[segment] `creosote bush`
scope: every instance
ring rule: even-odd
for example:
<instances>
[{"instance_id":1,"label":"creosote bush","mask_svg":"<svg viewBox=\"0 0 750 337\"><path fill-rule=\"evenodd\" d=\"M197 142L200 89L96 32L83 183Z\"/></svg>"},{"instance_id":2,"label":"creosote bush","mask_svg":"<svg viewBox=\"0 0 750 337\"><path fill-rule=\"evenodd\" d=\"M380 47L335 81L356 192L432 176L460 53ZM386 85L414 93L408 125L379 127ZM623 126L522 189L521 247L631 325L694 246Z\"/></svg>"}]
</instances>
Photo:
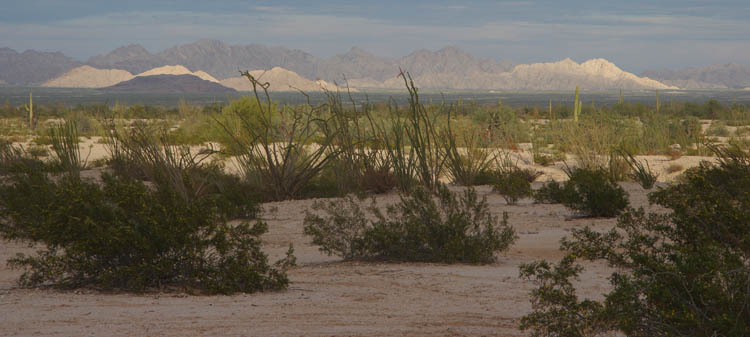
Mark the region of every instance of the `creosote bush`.
<instances>
[{"instance_id":1,"label":"creosote bush","mask_svg":"<svg viewBox=\"0 0 750 337\"><path fill-rule=\"evenodd\" d=\"M519 199L531 196L533 192L529 179L528 173L518 169L505 172L498 172L494 179L493 185L493 190L500 193L509 205L515 205Z\"/></svg>"},{"instance_id":2,"label":"creosote bush","mask_svg":"<svg viewBox=\"0 0 750 337\"><path fill-rule=\"evenodd\" d=\"M434 194L419 185L407 194L402 194L400 202L389 206L385 214L373 205L365 209L352 197L315 204L314 210L326 212L326 217L308 211L304 223L305 234L312 236L314 244L320 245L321 251L350 259L437 262L489 263L495 260L495 253L506 250L516 239L515 232L507 223L507 213L500 222L490 211L486 200L479 198L473 189L467 189L459 196L441 183Z\"/></svg>"},{"instance_id":3,"label":"creosote bush","mask_svg":"<svg viewBox=\"0 0 750 337\"><path fill-rule=\"evenodd\" d=\"M547 184L535 192L534 198L537 203L560 203L584 216L599 217L614 217L621 213L629 204L627 193L618 185L608 179L608 173L602 170L583 169L574 169L570 174L569 180L561 185L557 182L553 181Z\"/></svg>"},{"instance_id":4,"label":"creosote bush","mask_svg":"<svg viewBox=\"0 0 750 337\"><path fill-rule=\"evenodd\" d=\"M10 266L26 270L19 280L22 286L51 286L65 288L89 287L93 288L132 291L144 291L177 287L185 290L206 293L251 292L286 288L288 281L284 270L294 262L291 247L287 257L273 266L262 251L259 236L268 230L262 221L229 225L225 214L208 198L187 200L173 190L150 188L140 181L127 177L104 174L100 183L86 180L72 174L50 177L47 172L31 169L7 177L9 182L0 187L0 236L7 239L43 244L44 248L31 256L20 254L9 260Z\"/></svg>"},{"instance_id":5,"label":"creosote bush","mask_svg":"<svg viewBox=\"0 0 750 337\"><path fill-rule=\"evenodd\" d=\"M631 336L750 336L750 233L750 192L750 155L735 148L708 147L720 158L716 164L705 162L696 168L685 172L682 183L657 190L649 195L649 202L670 209L670 213L647 213L642 209L630 209L621 215L615 228L603 233L587 228L573 230L572 238L563 239L561 248L569 254L556 265L541 261L521 266L521 275L539 285L530 293L534 311L522 318L522 329L531 329L534 336L587 336L616 332ZM571 282L584 268L575 262L579 259L606 261L614 270L609 278L612 286L601 302L578 299Z\"/></svg>"}]
</instances>

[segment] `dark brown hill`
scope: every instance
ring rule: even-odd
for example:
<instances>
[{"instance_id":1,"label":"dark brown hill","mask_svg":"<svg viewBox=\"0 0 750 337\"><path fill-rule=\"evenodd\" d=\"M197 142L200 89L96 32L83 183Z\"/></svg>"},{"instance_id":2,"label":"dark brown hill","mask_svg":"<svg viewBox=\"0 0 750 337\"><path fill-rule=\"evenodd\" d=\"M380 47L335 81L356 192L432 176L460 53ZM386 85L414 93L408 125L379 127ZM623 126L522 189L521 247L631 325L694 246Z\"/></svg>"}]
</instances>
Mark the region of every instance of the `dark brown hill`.
<instances>
[{"instance_id":1,"label":"dark brown hill","mask_svg":"<svg viewBox=\"0 0 750 337\"><path fill-rule=\"evenodd\" d=\"M217 83L201 79L192 75L154 75L152 76L139 76L127 81L116 84L116 85L104 88L102 90L114 92L138 92L161 93L219 93L236 92L236 90L221 85Z\"/></svg>"}]
</instances>

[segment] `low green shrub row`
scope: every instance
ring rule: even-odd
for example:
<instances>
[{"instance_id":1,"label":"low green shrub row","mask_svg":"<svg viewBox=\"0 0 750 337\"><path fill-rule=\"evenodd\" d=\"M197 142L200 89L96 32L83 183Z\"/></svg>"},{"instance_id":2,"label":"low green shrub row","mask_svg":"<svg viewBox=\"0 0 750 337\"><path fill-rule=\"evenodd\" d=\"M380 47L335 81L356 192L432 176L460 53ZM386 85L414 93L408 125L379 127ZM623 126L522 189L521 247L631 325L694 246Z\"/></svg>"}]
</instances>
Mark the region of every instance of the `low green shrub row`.
<instances>
[{"instance_id":1,"label":"low green shrub row","mask_svg":"<svg viewBox=\"0 0 750 337\"><path fill-rule=\"evenodd\" d=\"M304 233L313 237L313 244L320 245L320 250L330 255L334 254L347 259L382 260L398 261L488 263L494 261L496 253L507 249L516 239L513 228L508 226L506 213L501 221L490 212L486 200L479 198L473 189L467 189L460 197L441 183L434 194L422 187L415 187L409 194L402 194L400 202L389 206L385 214L374 205L364 209L357 200L351 197L316 204L313 209L325 213L325 217L311 211L307 213L304 223Z\"/></svg>"}]
</instances>

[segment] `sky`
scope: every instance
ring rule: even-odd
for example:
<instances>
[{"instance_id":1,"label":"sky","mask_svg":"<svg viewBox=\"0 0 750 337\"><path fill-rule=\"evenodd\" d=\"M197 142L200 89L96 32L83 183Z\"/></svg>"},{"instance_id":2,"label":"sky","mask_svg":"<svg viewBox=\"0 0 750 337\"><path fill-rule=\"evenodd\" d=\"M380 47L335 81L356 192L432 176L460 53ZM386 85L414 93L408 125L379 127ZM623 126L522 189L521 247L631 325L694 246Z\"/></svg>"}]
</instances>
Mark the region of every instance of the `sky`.
<instances>
[{"instance_id":1,"label":"sky","mask_svg":"<svg viewBox=\"0 0 750 337\"><path fill-rule=\"evenodd\" d=\"M417 0L343 1L283 1L131 0L0 0L0 46L21 50L60 51L81 61L128 44L140 44L155 53L176 45L204 39L215 39L234 44L260 44L298 49L322 58L344 53L355 45L380 56L401 57L419 49L436 50L446 46L455 46L480 57L522 63L555 61L569 57L579 62L600 57L608 59L627 71L640 72L646 69L674 68L730 63L750 65L750 0L703 1L685 0L558 1L421 1Z\"/></svg>"}]
</instances>

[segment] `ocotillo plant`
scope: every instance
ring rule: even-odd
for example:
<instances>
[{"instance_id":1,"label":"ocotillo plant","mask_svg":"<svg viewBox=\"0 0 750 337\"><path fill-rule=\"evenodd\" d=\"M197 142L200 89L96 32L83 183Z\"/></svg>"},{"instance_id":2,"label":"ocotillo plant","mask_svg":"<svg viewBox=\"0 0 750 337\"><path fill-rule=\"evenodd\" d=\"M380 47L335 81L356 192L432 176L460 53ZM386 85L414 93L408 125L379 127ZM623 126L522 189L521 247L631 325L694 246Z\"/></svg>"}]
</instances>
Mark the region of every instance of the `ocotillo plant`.
<instances>
[{"instance_id":1,"label":"ocotillo plant","mask_svg":"<svg viewBox=\"0 0 750 337\"><path fill-rule=\"evenodd\" d=\"M656 113L659 114L660 112L660 106L659 91L657 90L655 91L656 95Z\"/></svg>"},{"instance_id":2,"label":"ocotillo plant","mask_svg":"<svg viewBox=\"0 0 750 337\"><path fill-rule=\"evenodd\" d=\"M24 106L28 114L29 122L29 128L33 130L34 128L34 122L33 103L33 99L32 94L30 91L29 98L29 104Z\"/></svg>"},{"instance_id":3,"label":"ocotillo plant","mask_svg":"<svg viewBox=\"0 0 750 337\"><path fill-rule=\"evenodd\" d=\"M578 122L581 109L581 105L582 105L579 99L579 88L580 87L576 86L575 96L574 103L574 112L573 110L574 116L574 122Z\"/></svg>"},{"instance_id":4,"label":"ocotillo plant","mask_svg":"<svg viewBox=\"0 0 750 337\"><path fill-rule=\"evenodd\" d=\"M621 105L624 103L624 97L623 99L622 89L619 89L618 104Z\"/></svg>"}]
</instances>

